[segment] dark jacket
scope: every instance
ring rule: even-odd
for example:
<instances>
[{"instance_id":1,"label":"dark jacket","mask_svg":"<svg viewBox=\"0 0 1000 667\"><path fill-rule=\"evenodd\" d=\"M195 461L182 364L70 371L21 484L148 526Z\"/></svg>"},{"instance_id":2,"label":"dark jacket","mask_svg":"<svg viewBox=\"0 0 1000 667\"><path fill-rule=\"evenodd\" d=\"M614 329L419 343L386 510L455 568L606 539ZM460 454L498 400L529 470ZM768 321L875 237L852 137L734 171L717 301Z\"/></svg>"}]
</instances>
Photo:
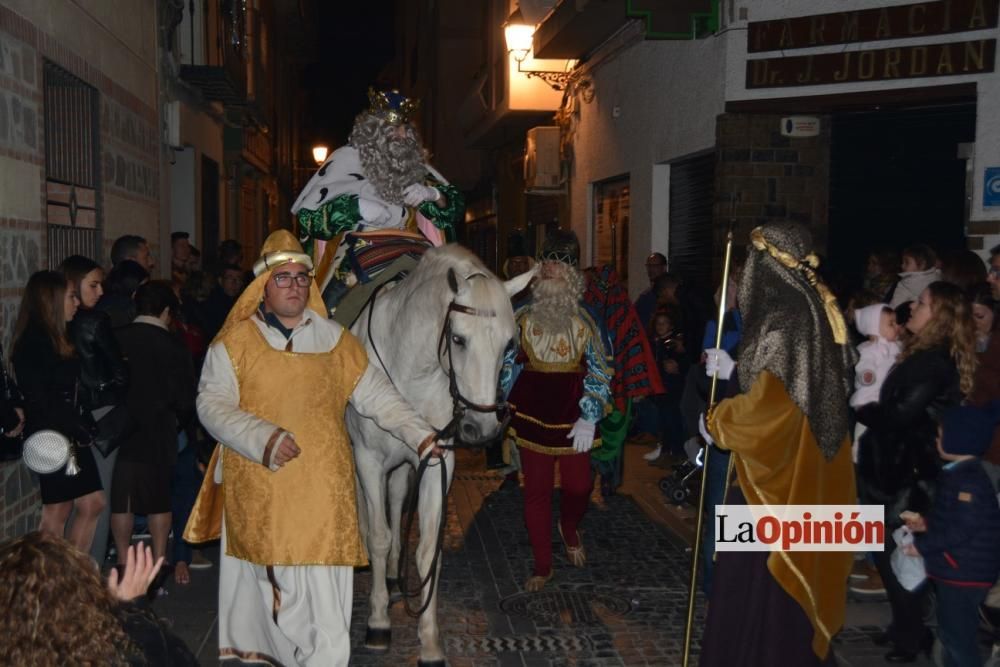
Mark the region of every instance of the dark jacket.
<instances>
[{"instance_id":1,"label":"dark jacket","mask_svg":"<svg viewBox=\"0 0 1000 667\"><path fill-rule=\"evenodd\" d=\"M16 428L20 422L20 418L14 409L23 407L23 397L16 383L7 371L2 348L0 346L0 435Z\"/></svg>"},{"instance_id":2,"label":"dark jacket","mask_svg":"<svg viewBox=\"0 0 1000 667\"><path fill-rule=\"evenodd\" d=\"M41 430L51 429L57 431L81 444L89 444L93 439L95 428L92 420L84 417L77 404L76 395L79 372L79 360L75 357L63 358L58 355L49 337L42 329L29 325L17 342L12 354L12 364L19 387L23 394L26 424L24 432L26 436Z\"/></svg>"},{"instance_id":3,"label":"dark jacket","mask_svg":"<svg viewBox=\"0 0 1000 667\"><path fill-rule=\"evenodd\" d=\"M21 420L15 408L23 408L23 397L14 380L7 371L5 360L1 346L0 349L0 462L19 459L22 453L22 436L13 437L6 437L7 433L17 428Z\"/></svg>"},{"instance_id":4,"label":"dark jacket","mask_svg":"<svg viewBox=\"0 0 1000 667\"><path fill-rule=\"evenodd\" d=\"M108 314L112 328L117 329L126 326L132 322L136 316L135 305L131 297L121 294L105 293L100 299L95 307L98 310Z\"/></svg>"},{"instance_id":5,"label":"dark jacket","mask_svg":"<svg viewBox=\"0 0 1000 667\"><path fill-rule=\"evenodd\" d=\"M1000 505L997 498L997 489L985 470L979 458L956 462L945 466L938 480L938 487L932 511L926 519L927 531L916 535L916 547L923 557L928 576L946 582L968 585L992 586L1000 573Z\"/></svg>"},{"instance_id":6,"label":"dark jacket","mask_svg":"<svg viewBox=\"0 0 1000 667\"><path fill-rule=\"evenodd\" d=\"M206 342L210 343L222 327L229 312L235 303L236 298L227 295L220 286L215 286L204 303L200 304L201 316Z\"/></svg>"},{"instance_id":7,"label":"dark jacket","mask_svg":"<svg viewBox=\"0 0 1000 667\"><path fill-rule=\"evenodd\" d=\"M860 441L858 471L859 492L864 502L886 505L886 521L889 526L899 525L898 513L906 509L923 513L930 509L934 483L942 464L936 449L939 416L945 409L960 404L962 397L959 373L947 349L939 347L917 352L895 366L890 372L881 389L879 402L861 406L857 411L857 420L869 428Z\"/></svg>"},{"instance_id":8,"label":"dark jacket","mask_svg":"<svg viewBox=\"0 0 1000 667\"><path fill-rule=\"evenodd\" d=\"M688 357L683 334L674 331L666 338L650 337L658 372L665 390L667 400L673 403L679 403L682 395L686 375L691 365ZM675 361L678 365L678 372L673 374L664 371L664 363L669 360Z\"/></svg>"},{"instance_id":9,"label":"dark jacket","mask_svg":"<svg viewBox=\"0 0 1000 667\"><path fill-rule=\"evenodd\" d=\"M180 638L141 600L120 604L117 612L123 628L138 653L128 656L128 664L146 667L195 667L199 664L195 656Z\"/></svg>"},{"instance_id":10,"label":"dark jacket","mask_svg":"<svg viewBox=\"0 0 1000 667\"><path fill-rule=\"evenodd\" d=\"M994 331L991 337L986 350L978 355L978 363L974 377L973 389L969 397L969 403L978 406L982 406L994 400L1000 399L1000 331ZM1000 464L1000 428L997 428L994 433L993 441L984 459L995 464Z\"/></svg>"},{"instance_id":11,"label":"dark jacket","mask_svg":"<svg viewBox=\"0 0 1000 667\"><path fill-rule=\"evenodd\" d=\"M195 381L191 357L181 342L166 330L154 324L136 322L115 332L129 366L129 390L126 402L131 416L139 426L120 446L119 460L142 463L172 465L177 459L177 432L191 422L195 413Z\"/></svg>"},{"instance_id":12,"label":"dark jacket","mask_svg":"<svg viewBox=\"0 0 1000 667\"><path fill-rule=\"evenodd\" d=\"M69 334L80 361L80 404L90 410L118 403L124 396L128 380L128 371L112 329L110 316L105 311L79 308L69 327Z\"/></svg>"}]
</instances>

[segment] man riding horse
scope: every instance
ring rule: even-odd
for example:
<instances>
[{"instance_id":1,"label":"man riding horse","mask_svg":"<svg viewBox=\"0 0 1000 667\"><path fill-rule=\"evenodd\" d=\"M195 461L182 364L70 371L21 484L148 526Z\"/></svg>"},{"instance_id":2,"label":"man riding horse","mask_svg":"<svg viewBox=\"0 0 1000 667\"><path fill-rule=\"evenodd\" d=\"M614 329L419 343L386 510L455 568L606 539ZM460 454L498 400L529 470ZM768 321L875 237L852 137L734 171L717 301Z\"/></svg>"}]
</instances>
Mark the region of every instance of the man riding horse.
<instances>
[{"instance_id":1,"label":"man riding horse","mask_svg":"<svg viewBox=\"0 0 1000 667\"><path fill-rule=\"evenodd\" d=\"M358 115L346 145L334 151L301 192L291 210L297 217L302 245L314 256L320 289L329 311L335 308L350 311L336 313L335 318L349 324L376 285L414 267L417 256L429 245L438 245L454 239L454 228L464 216L464 202L460 192L426 162L426 152L411 121L420 103L395 91L376 91L370 88L368 92L370 107ZM358 262L356 255L364 247L385 244L372 268ZM359 282L366 287L353 291L348 302L341 302L345 294Z\"/></svg>"}]
</instances>

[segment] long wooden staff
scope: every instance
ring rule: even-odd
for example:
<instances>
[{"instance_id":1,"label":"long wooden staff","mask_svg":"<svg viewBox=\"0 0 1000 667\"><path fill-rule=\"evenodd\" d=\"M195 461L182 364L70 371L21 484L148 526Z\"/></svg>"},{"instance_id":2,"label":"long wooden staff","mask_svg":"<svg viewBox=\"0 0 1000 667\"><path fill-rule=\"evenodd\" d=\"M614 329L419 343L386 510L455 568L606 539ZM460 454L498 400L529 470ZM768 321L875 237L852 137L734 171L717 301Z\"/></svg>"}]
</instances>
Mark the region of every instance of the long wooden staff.
<instances>
[{"instance_id":1,"label":"long wooden staff","mask_svg":"<svg viewBox=\"0 0 1000 667\"><path fill-rule=\"evenodd\" d=\"M688 667L689 661L693 626L697 578L697 574L700 552L704 519L705 501L711 445L706 443L702 459L702 473L694 543L692 552L687 613L682 659L682 667ZM722 344L724 319L726 311L732 250L734 233L732 224L729 225L726 240L723 275L716 327L715 348L721 350ZM706 416L715 403L718 383L718 369L712 376Z\"/></svg>"}]
</instances>

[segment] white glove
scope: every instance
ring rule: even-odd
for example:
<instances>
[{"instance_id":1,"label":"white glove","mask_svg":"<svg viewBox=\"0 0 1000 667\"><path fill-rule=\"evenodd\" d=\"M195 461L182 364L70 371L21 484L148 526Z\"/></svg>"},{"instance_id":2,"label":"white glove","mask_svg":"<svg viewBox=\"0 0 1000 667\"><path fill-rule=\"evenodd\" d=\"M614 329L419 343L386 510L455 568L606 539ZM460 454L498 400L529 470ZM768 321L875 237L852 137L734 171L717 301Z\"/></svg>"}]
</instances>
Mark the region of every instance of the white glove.
<instances>
[{"instance_id":1,"label":"white glove","mask_svg":"<svg viewBox=\"0 0 1000 667\"><path fill-rule=\"evenodd\" d=\"M392 216L389 208L379 203L364 197L358 197L358 203L360 216L368 225L379 227L383 227L392 222Z\"/></svg>"},{"instance_id":2,"label":"white glove","mask_svg":"<svg viewBox=\"0 0 1000 667\"><path fill-rule=\"evenodd\" d=\"M433 187L424 185L419 183L415 183L410 185L403 190L403 199L407 206L415 207L426 201L431 201L435 202L439 200L441 196L440 191Z\"/></svg>"},{"instance_id":3,"label":"white glove","mask_svg":"<svg viewBox=\"0 0 1000 667\"><path fill-rule=\"evenodd\" d=\"M736 363L732 358L725 350L716 348L705 349L706 357L706 375L710 377L718 375L718 379L729 380L735 367Z\"/></svg>"},{"instance_id":4,"label":"white glove","mask_svg":"<svg viewBox=\"0 0 1000 667\"><path fill-rule=\"evenodd\" d=\"M698 429L699 427L699 432L702 437L708 445L716 444L714 440L709 433L706 425L704 412L699 416Z\"/></svg>"},{"instance_id":5,"label":"white glove","mask_svg":"<svg viewBox=\"0 0 1000 667\"><path fill-rule=\"evenodd\" d=\"M567 439L573 439L573 447L576 452L581 453L589 452L592 447L595 438L596 426L597 425L581 417L577 420L568 434Z\"/></svg>"}]
</instances>

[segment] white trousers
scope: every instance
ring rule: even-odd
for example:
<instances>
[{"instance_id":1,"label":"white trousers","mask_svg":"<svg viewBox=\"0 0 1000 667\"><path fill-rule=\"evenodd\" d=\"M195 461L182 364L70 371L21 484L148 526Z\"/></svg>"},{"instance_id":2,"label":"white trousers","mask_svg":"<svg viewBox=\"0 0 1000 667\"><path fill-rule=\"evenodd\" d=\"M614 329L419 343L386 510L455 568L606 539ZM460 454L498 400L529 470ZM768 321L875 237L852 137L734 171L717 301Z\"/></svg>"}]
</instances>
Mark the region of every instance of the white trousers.
<instances>
[{"instance_id":1,"label":"white trousers","mask_svg":"<svg viewBox=\"0 0 1000 667\"><path fill-rule=\"evenodd\" d=\"M224 526L220 563L219 616L219 642L220 660L239 659L245 662L289 666L294 665L336 667L347 666L350 658L350 629L353 594L353 568L346 566L273 566L273 577L279 591L277 595L266 567L225 555L226 543Z\"/></svg>"}]
</instances>

